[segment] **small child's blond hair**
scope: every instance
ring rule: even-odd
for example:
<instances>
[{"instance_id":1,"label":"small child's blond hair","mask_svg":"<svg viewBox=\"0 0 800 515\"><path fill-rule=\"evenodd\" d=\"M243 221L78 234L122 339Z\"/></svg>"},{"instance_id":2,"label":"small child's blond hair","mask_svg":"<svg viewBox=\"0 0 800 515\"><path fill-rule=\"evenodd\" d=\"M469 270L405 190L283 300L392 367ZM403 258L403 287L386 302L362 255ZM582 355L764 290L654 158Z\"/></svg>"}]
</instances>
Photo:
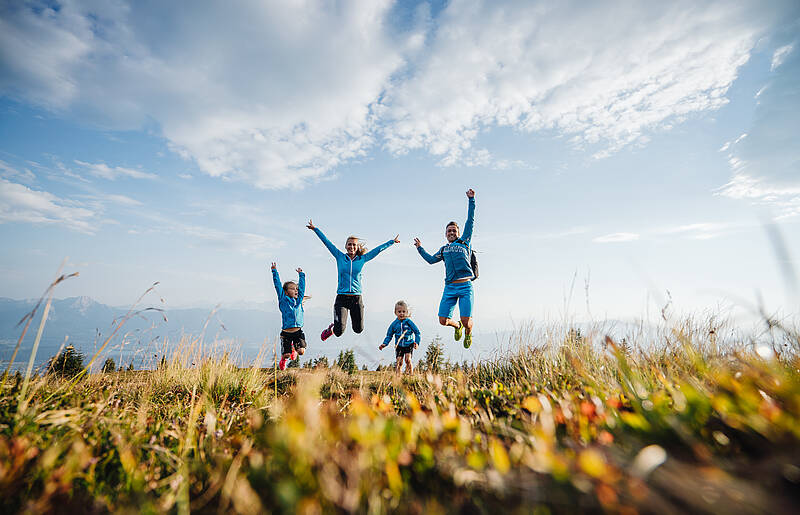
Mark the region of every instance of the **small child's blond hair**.
<instances>
[{"instance_id":1,"label":"small child's blond hair","mask_svg":"<svg viewBox=\"0 0 800 515\"><path fill-rule=\"evenodd\" d=\"M404 300L400 300L396 302L395 307L395 308L399 307L403 307L407 309L405 310L409 310L408 305Z\"/></svg>"}]
</instances>

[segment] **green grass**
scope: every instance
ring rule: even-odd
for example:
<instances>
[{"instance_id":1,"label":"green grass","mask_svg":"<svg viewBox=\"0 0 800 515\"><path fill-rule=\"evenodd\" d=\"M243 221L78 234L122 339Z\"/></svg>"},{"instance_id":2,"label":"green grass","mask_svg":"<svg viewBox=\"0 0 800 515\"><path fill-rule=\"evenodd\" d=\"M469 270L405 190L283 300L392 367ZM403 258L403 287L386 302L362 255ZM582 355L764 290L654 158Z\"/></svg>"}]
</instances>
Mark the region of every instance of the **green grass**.
<instances>
[{"instance_id":1,"label":"green grass","mask_svg":"<svg viewBox=\"0 0 800 515\"><path fill-rule=\"evenodd\" d=\"M470 368L399 377L390 372L359 372L351 376L339 370L302 370L240 369L223 355L207 358L188 338L162 370L91 374L77 381L34 376L24 392L22 380L9 377L0 395L0 506L3 512L33 511L256 512L520 512L554 513L583 511L646 512L780 513L796 511L800 505L800 344L795 333L783 331L771 342L782 353L763 357L751 351L747 341L721 349L704 325L689 321L663 333L663 341L621 345L609 340L603 349L564 331L552 331L538 341L532 335L514 354Z\"/></svg>"}]
</instances>

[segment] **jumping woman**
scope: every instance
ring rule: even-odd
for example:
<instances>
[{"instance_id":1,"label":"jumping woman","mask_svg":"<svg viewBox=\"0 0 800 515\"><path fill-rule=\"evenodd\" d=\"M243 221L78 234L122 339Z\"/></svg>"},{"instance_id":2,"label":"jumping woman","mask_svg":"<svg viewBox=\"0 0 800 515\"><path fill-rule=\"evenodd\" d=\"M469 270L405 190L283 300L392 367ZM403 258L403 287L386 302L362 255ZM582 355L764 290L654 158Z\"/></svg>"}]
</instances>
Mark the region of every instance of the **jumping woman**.
<instances>
[{"instance_id":1,"label":"jumping woman","mask_svg":"<svg viewBox=\"0 0 800 515\"><path fill-rule=\"evenodd\" d=\"M459 341L464 330L464 348L469 348L472 343L472 306L474 296L472 282L474 275L470 264L471 248L471 240L473 229L475 204L474 191L470 188L466 193L468 200L468 213L464 230L461 236L457 222L452 221L447 224L445 234L447 243L443 246L433 255L428 254L423 248L419 239L414 238L414 244L422 258L432 265L440 261L445 261L445 286L438 312L440 325L454 327L454 340ZM456 303L459 304L460 321L452 319Z\"/></svg>"},{"instance_id":2,"label":"jumping woman","mask_svg":"<svg viewBox=\"0 0 800 515\"><path fill-rule=\"evenodd\" d=\"M361 296L362 290L361 286L362 270L364 264L395 243L399 243L399 233L394 239L390 240L368 252L364 245L354 236L348 236L345 245L346 252L339 251L326 237L319 228L315 227L311 219L306 227L314 231L333 256L336 261L338 272L338 286L334 309L333 323L321 333L321 340L325 340L334 334L338 337L342 334L345 328L349 311L352 321L352 328L354 332L359 333L363 332L363 323L364 307Z\"/></svg>"}]
</instances>

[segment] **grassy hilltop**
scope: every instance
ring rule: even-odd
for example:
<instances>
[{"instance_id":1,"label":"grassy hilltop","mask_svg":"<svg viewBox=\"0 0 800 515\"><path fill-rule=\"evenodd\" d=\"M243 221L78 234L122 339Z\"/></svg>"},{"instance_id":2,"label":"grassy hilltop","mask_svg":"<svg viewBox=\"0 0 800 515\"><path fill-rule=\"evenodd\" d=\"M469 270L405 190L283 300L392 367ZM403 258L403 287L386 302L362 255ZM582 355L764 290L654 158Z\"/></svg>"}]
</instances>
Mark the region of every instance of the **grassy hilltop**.
<instances>
[{"instance_id":1,"label":"grassy hilltop","mask_svg":"<svg viewBox=\"0 0 800 515\"><path fill-rule=\"evenodd\" d=\"M338 369L300 370L241 369L222 358L200 360L184 351L158 370L95 374L81 378L34 377L26 388L21 377L8 376L0 393L0 508L3 512L102 511L157 512L408 512L412 513L489 512L551 513L585 511L633 513L791 513L800 508L800 341L795 333L774 328L769 352L752 352L752 346L718 348L713 330L687 323L647 347L609 340L603 349L566 332L522 347L511 357L461 370L445 369L398 378L392 372L359 372L349 375Z\"/></svg>"}]
</instances>

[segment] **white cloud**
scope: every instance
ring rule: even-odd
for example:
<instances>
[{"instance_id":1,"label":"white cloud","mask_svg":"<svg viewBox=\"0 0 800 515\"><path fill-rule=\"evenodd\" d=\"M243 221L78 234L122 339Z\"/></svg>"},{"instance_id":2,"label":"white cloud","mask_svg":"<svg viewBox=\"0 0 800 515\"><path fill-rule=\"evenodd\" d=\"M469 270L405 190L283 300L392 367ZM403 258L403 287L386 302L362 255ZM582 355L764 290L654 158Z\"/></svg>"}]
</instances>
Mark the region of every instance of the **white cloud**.
<instances>
[{"instance_id":1,"label":"white cloud","mask_svg":"<svg viewBox=\"0 0 800 515\"><path fill-rule=\"evenodd\" d=\"M782 65L788 55L793 49L793 45L789 44L781 47L776 50L773 55L771 63L771 71L773 71Z\"/></svg>"},{"instance_id":2,"label":"white cloud","mask_svg":"<svg viewBox=\"0 0 800 515\"><path fill-rule=\"evenodd\" d=\"M761 90L751 126L747 132L732 142L724 149L732 174L731 179L715 191L716 195L745 200L753 204L769 208L777 219L793 217L800 214L800 140L797 129L800 113L800 56L789 50L793 45L786 45L775 51L773 59L774 75L770 83Z\"/></svg>"},{"instance_id":3,"label":"white cloud","mask_svg":"<svg viewBox=\"0 0 800 515\"><path fill-rule=\"evenodd\" d=\"M598 243L608 243L625 242L634 241L639 239L639 234L622 232L620 233L614 233L594 238L592 241Z\"/></svg>"},{"instance_id":4,"label":"white cloud","mask_svg":"<svg viewBox=\"0 0 800 515\"><path fill-rule=\"evenodd\" d=\"M96 213L79 203L57 197L49 192L34 190L23 185L0 179L0 223L10 222L23 223L62 225L73 230L89 234L93 234L95 230L92 223L96 221Z\"/></svg>"},{"instance_id":5,"label":"white cloud","mask_svg":"<svg viewBox=\"0 0 800 515\"><path fill-rule=\"evenodd\" d=\"M554 130L570 136L577 145L598 144L597 158L608 155L631 143L642 141L648 131L669 127L692 114L716 109L728 102L724 96L766 25L766 18L757 13L758 3L709 2L699 7L695 2L642 3L510 2L500 8L493 2L454 0L444 9L424 54L416 59L412 78L392 84L384 99L385 139L388 150L400 154L419 147L441 157L444 165L471 158L471 146L480 131L495 125L510 126L523 131Z\"/></svg>"},{"instance_id":6,"label":"white cloud","mask_svg":"<svg viewBox=\"0 0 800 515\"><path fill-rule=\"evenodd\" d=\"M99 205L98 210L103 210L104 206L111 204L119 206L125 206L130 207L141 206L142 202L139 201L124 195L117 194L113 194L95 193L97 194L86 195L85 197Z\"/></svg>"},{"instance_id":7,"label":"white cloud","mask_svg":"<svg viewBox=\"0 0 800 515\"><path fill-rule=\"evenodd\" d=\"M201 169L212 176L244 180L263 188L296 187L327 172L340 163L363 155L373 141L374 118L371 109L389 78L403 63L401 53L409 39L395 40L385 22L392 3L387 0L364 0L331 4L323 1L293 2L244 2L234 6L212 2L195 2L190 9L178 4L117 1L92 5L66 1L57 12L42 6L15 5L4 14L4 28L21 27L4 33L2 47L15 50L1 53L0 70L9 78L0 89L53 109L65 108L113 128L137 129L149 120L155 120L174 151L197 162ZM41 67L54 72L36 72Z\"/></svg>"},{"instance_id":8,"label":"white cloud","mask_svg":"<svg viewBox=\"0 0 800 515\"><path fill-rule=\"evenodd\" d=\"M125 177L137 179L154 179L158 177L153 174L123 167L110 167L104 163L91 163L75 160L75 163L86 168L88 172L94 176L110 180L115 180L121 177Z\"/></svg>"},{"instance_id":9,"label":"white cloud","mask_svg":"<svg viewBox=\"0 0 800 515\"><path fill-rule=\"evenodd\" d=\"M20 170L1 160L0 161L0 177L16 179L26 183L31 183L36 181L36 175L29 169Z\"/></svg>"},{"instance_id":10,"label":"white cloud","mask_svg":"<svg viewBox=\"0 0 800 515\"><path fill-rule=\"evenodd\" d=\"M694 223L679 226L666 228L656 231L657 233L683 236L690 239L704 240L711 239L724 235L727 231L731 229L731 225L724 223Z\"/></svg>"},{"instance_id":11,"label":"white cloud","mask_svg":"<svg viewBox=\"0 0 800 515\"><path fill-rule=\"evenodd\" d=\"M232 250L245 255L264 258L268 256L270 251L284 246L283 242L262 235L244 232L228 232L207 227L181 224L175 228L194 240L198 243L227 251Z\"/></svg>"},{"instance_id":12,"label":"white cloud","mask_svg":"<svg viewBox=\"0 0 800 515\"><path fill-rule=\"evenodd\" d=\"M597 157L610 154L629 144L646 142L650 130L666 130L690 115L716 109L728 102L724 95L774 15L760 2L709 2L699 6L693 1L654 3L557 1L496 3L476 0L453 0L433 19L403 30L391 26L393 4L388 0L355 0L333 4L321 1L229 4L195 2L190 10L179 4L114 1L97 3L66 1L56 11L46 3L8 6L0 23L0 91L52 109L70 112L112 129L137 129L154 120L173 150L194 161L210 176L246 181L262 188L298 187L318 179L343 162L364 157L377 144L396 154L422 148L441 159L441 163L502 168L513 165L472 146L481 131L504 125L523 131L555 130L580 146L590 146ZM91 165L93 173L106 179L144 172L99 164Z\"/></svg>"}]
</instances>

